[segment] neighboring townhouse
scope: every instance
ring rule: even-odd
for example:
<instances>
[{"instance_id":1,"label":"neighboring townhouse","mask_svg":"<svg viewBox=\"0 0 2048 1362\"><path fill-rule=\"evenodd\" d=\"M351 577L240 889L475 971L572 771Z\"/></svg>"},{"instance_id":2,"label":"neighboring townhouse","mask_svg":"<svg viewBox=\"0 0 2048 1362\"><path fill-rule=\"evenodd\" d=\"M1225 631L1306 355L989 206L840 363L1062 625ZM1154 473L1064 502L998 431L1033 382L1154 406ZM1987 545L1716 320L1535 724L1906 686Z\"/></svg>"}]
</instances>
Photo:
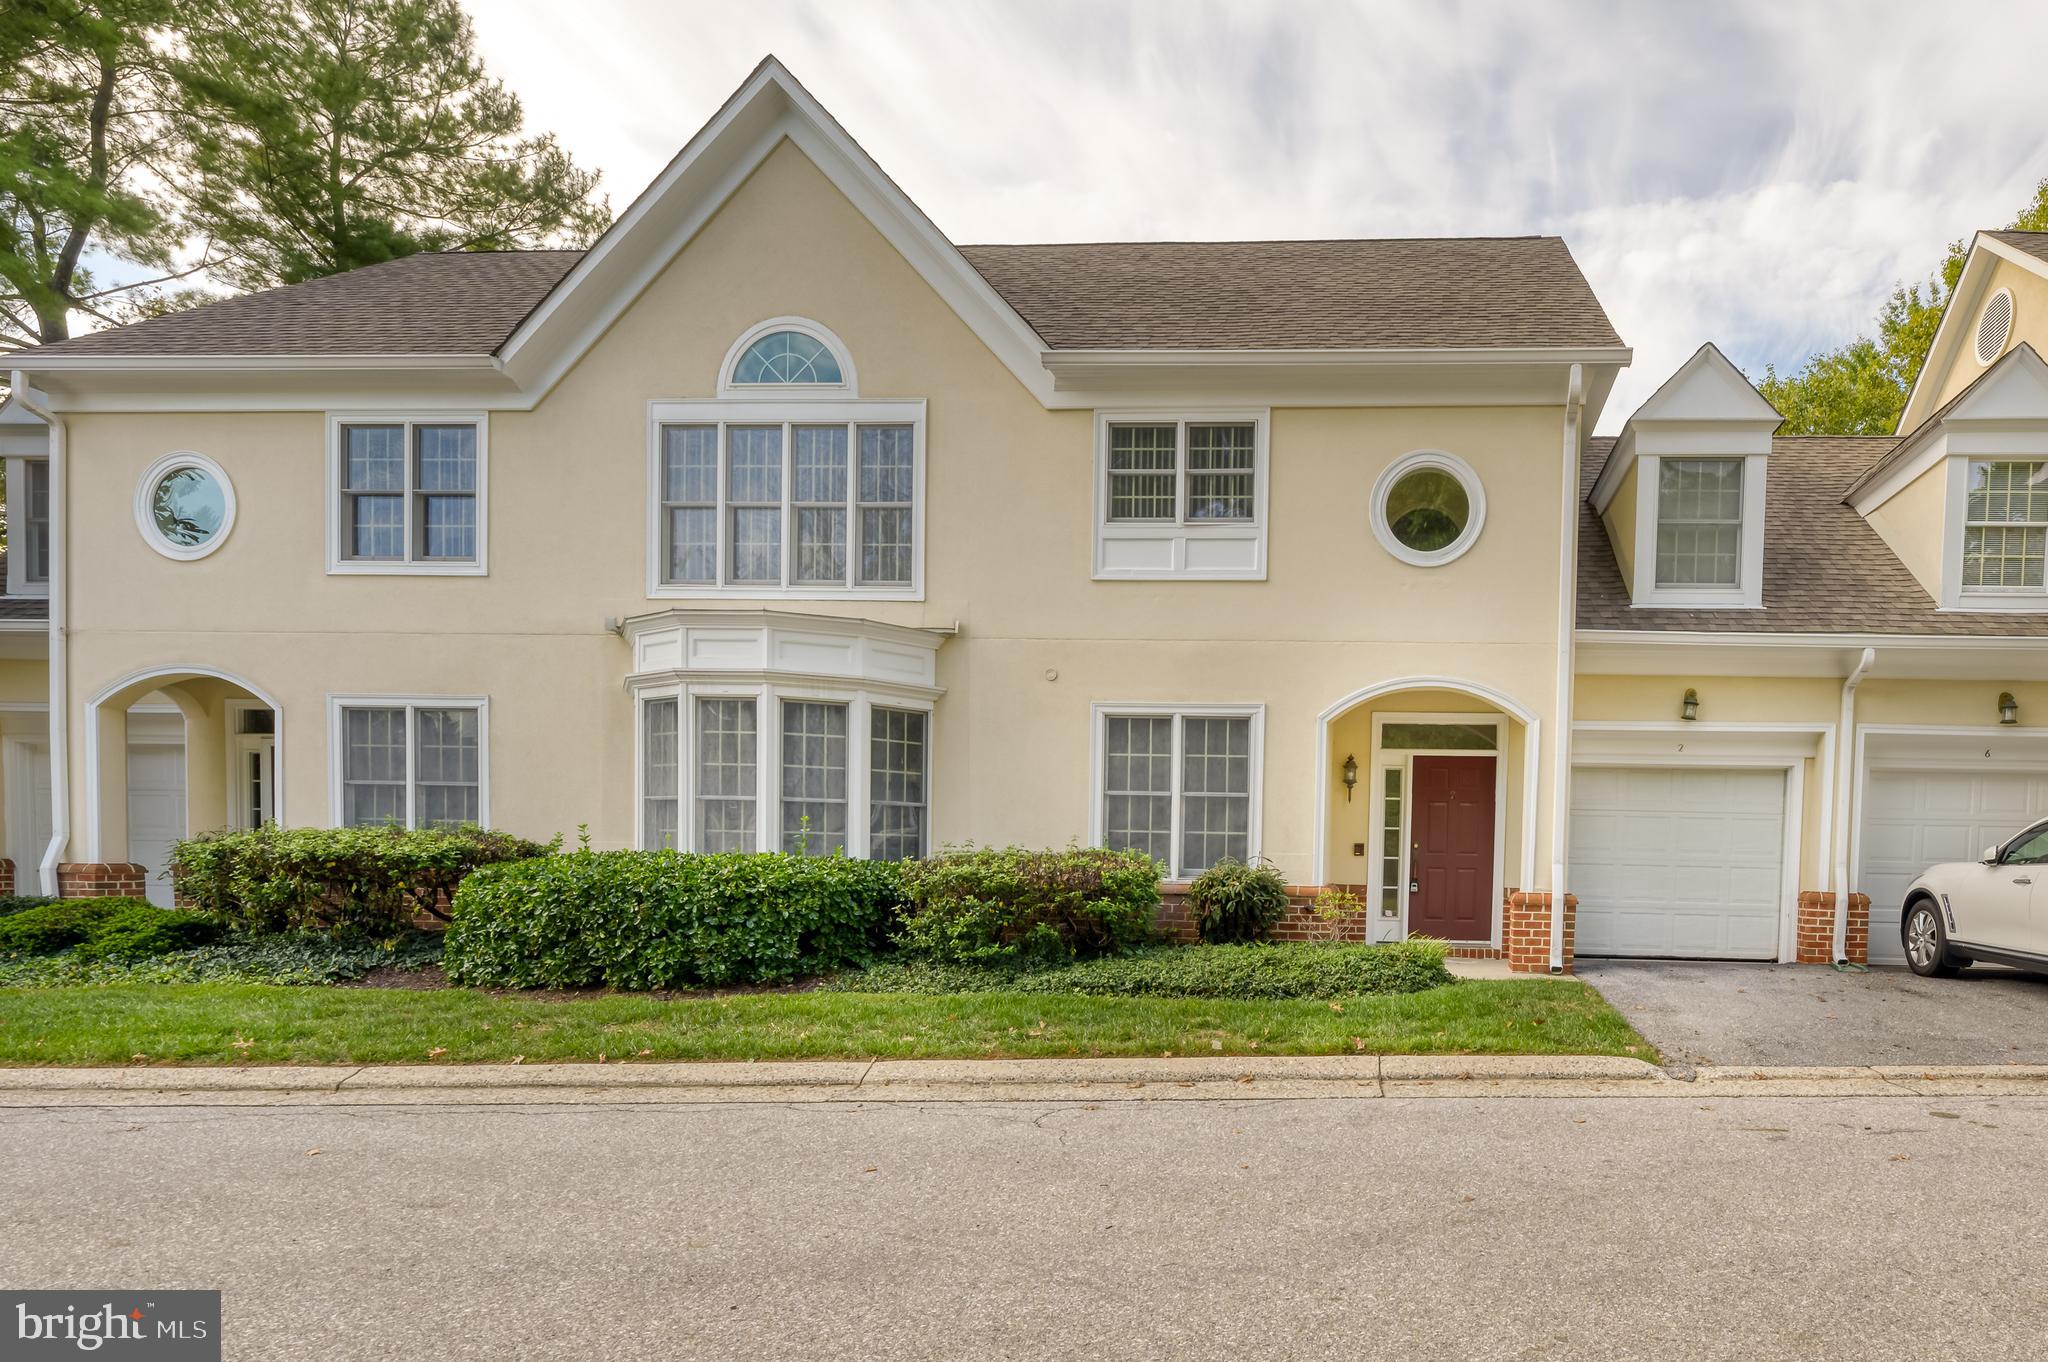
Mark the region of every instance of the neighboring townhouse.
<instances>
[{"instance_id":1,"label":"neighboring townhouse","mask_svg":"<svg viewBox=\"0 0 2048 1362\"><path fill-rule=\"evenodd\" d=\"M169 842L215 826L476 820L538 837L586 825L596 845L919 855L949 843L1105 843L1152 853L1177 885L1223 857L1266 857L1299 887L1353 886L1372 940L1423 932L1540 971L1587 952L1830 959L1861 950L1851 887L1894 907L1910 861L1972 850L2048 802L2029 718L2048 716L2042 535L2048 534L2048 376L2023 335L2048 343L2048 263L2032 240L1980 237L1901 442L1774 439L1778 415L1708 346L1608 440L1588 438L1628 351L1556 238L953 246L780 65L767 61L590 251L425 255L90 335L22 355L0 424L12 513L0 618L0 822L22 888L166 896Z\"/></svg>"}]
</instances>

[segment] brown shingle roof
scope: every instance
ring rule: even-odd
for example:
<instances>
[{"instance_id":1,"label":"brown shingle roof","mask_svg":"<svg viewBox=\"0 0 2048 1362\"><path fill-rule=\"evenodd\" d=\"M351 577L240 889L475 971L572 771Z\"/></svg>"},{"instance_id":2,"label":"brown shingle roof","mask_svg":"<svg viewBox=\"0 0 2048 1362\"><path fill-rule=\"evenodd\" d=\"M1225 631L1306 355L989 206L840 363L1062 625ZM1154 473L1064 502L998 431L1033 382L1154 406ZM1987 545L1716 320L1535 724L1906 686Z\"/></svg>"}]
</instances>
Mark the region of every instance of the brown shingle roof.
<instances>
[{"instance_id":1,"label":"brown shingle roof","mask_svg":"<svg viewBox=\"0 0 2048 1362\"><path fill-rule=\"evenodd\" d=\"M2048 232L2034 231L1999 230L1986 232L1982 234L2048 262Z\"/></svg>"},{"instance_id":2,"label":"brown shingle roof","mask_svg":"<svg viewBox=\"0 0 2048 1362\"><path fill-rule=\"evenodd\" d=\"M1776 437L1773 441L1767 481L1763 608L1759 610L1633 609L1604 527L1590 503L1590 491L1615 442L1610 438L1590 439L1582 468L1578 625L1583 630L1650 630L1811 634L1893 634L1971 636L2048 636L2048 615L1943 612L1873 528L1841 499L1850 483L1897 442L1893 437Z\"/></svg>"},{"instance_id":3,"label":"brown shingle roof","mask_svg":"<svg viewBox=\"0 0 2048 1362\"><path fill-rule=\"evenodd\" d=\"M79 337L32 352L32 356L194 356L487 355L493 352L582 256L577 250L524 252L439 252L418 254L336 275L250 294Z\"/></svg>"},{"instance_id":4,"label":"brown shingle roof","mask_svg":"<svg viewBox=\"0 0 2048 1362\"><path fill-rule=\"evenodd\" d=\"M973 246L959 248L971 263L1054 349L1368 349L1529 346L1617 346L1622 343L1562 240L1554 237L1121 243Z\"/></svg>"},{"instance_id":5,"label":"brown shingle roof","mask_svg":"<svg viewBox=\"0 0 2048 1362\"><path fill-rule=\"evenodd\" d=\"M961 249L968 259L1053 348L1354 349L1532 346L1618 346L1621 342L1561 239L1531 238L972 246ZM574 251L426 253L86 335L33 352L38 356L203 356L480 355L493 354L581 257Z\"/></svg>"},{"instance_id":6,"label":"brown shingle roof","mask_svg":"<svg viewBox=\"0 0 2048 1362\"><path fill-rule=\"evenodd\" d=\"M0 621L18 621L23 620L44 621L48 620L48 601L46 597L28 596L11 596L5 594L9 554L0 549Z\"/></svg>"}]
</instances>

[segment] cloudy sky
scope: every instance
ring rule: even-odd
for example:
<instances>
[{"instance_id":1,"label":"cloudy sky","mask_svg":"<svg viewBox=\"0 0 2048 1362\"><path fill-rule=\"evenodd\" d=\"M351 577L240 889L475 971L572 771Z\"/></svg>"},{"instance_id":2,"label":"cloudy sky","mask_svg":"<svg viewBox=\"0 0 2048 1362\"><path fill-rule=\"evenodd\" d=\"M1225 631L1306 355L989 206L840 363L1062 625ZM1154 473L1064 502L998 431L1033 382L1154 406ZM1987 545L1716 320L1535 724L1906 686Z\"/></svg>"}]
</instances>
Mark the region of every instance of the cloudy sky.
<instances>
[{"instance_id":1,"label":"cloudy sky","mask_svg":"<svg viewBox=\"0 0 2048 1362\"><path fill-rule=\"evenodd\" d=\"M1931 271L1948 239L2007 222L2048 170L2047 4L1749 2L1479 3L978 0L672 3L668 0L468 0L488 65L524 97L531 127L555 129L580 161L602 169L615 209L630 200L768 52L779 56L955 242L1554 233L1564 236L1637 358L1609 406L1608 429L1704 339L1715 339L1747 370L1787 366L1866 327L1892 284Z\"/></svg>"}]
</instances>

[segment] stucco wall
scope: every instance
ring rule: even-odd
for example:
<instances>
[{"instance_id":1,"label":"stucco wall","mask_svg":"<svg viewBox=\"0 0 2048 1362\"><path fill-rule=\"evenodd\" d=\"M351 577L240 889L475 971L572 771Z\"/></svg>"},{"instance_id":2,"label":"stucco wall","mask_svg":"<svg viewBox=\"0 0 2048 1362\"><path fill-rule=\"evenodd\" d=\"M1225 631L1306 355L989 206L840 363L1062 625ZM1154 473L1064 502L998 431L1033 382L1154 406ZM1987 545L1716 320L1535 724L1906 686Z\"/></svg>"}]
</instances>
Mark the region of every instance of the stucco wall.
<instances>
[{"instance_id":1,"label":"stucco wall","mask_svg":"<svg viewBox=\"0 0 2048 1362\"><path fill-rule=\"evenodd\" d=\"M1915 404L1914 420L1922 420L1981 376L1988 366L1979 364L1975 352L1975 331L1983 305L2001 288L2010 289L2014 304L2014 323L2005 350L2025 342L2048 355L2048 279L2032 270L1999 258L1975 310L1968 316L1955 318L1956 323L1967 323L1951 366L1922 410L1920 402Z\"/></svg>"},{"instance_id":2,"label":"stucco wall","mask_svg":"<svg viewBox=\"0 0 2048 1362\"><path fill-rule=\"evenodd\" d=\"M1634 566L1638 517L1639 477L1642 465L1639 461L1631 463L1602 517L1610 545L1626 588L1633 594L1635 585Z\"/></svg>"},{"instance_id":3,"label":"stucco wall","mask_svg":"<svg viewBox=\"0 0 2048 1362\"><path fill-rule=\"evenodd\" d=\"M735 337L766 317L801 314L834 330L856 359L862 397L928 400L925 602L796 602L777 608L961 629L939 649L934 781L935 837L1054 844L1089 839L1091 703L1121 701L1251 702L1266 705L1265 851L1292 876L1311 879L1317 715L1339 698L1396 676L1455 676L1500 690L1537 715L1554 714L1559 407L1277 409L1272 413L1269 580L1255 583L1092 582L1092 414L1045 411L799 151L784 143L536 410L489 417L489 576L476 578L328 576L324 569L326 426L321 414L95 414L73 420L73 664L76 702L145 669L200 665L226 670L276 698L285 715L280 777L290 822L329 819L328 697L337 694L488 694L492 822L541 836L587 822L598 845L626 844L634 819L628 648L603 622L663 607L646 596L648 402L715 394L718 367ZM1417 448L1446 448L1473 465L1486 486L1489 523L1470 553L1441 569L1403 566L1380 549L1368 526L1370 487L1389 462ZM197 563L168 562L141 542L130 510L137 476L167 449L193 449L218 460L236 484L240 518L223 548Z\"/></svg>"},{"instance_id":4,"label":"stucco wall","mask_svg":"<svg viewBox=\"0 0 2048 1362\"><path fill-rule=\"evenodd\" d=\"M1935 463L1867 516L1867 521L1935 600L1941 600L1947 511L1948 460Z\"/></svg>"}]
</instances>

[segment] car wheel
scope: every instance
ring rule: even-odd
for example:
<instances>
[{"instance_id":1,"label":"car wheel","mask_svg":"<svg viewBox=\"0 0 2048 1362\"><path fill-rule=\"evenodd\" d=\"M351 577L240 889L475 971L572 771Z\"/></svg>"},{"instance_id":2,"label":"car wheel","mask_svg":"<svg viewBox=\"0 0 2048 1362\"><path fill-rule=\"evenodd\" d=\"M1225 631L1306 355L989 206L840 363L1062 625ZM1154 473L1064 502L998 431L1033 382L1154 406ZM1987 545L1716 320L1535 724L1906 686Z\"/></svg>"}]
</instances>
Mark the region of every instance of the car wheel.
<instances>
[{"instance_id":1,"label":"car wheel","mask_svg":"<svg viewBox=\"0 0 2048 1362\"><path fill-rule=\"evenodd\" d=\"M1953 973L1953 967L1948 954L1945 931L1936 907L1931 901L1922 899L1909 908L1902 931L1903 943L1909 966L1915 974L1928 977L1944 976Z\"/></svg>"}]
</instances>

